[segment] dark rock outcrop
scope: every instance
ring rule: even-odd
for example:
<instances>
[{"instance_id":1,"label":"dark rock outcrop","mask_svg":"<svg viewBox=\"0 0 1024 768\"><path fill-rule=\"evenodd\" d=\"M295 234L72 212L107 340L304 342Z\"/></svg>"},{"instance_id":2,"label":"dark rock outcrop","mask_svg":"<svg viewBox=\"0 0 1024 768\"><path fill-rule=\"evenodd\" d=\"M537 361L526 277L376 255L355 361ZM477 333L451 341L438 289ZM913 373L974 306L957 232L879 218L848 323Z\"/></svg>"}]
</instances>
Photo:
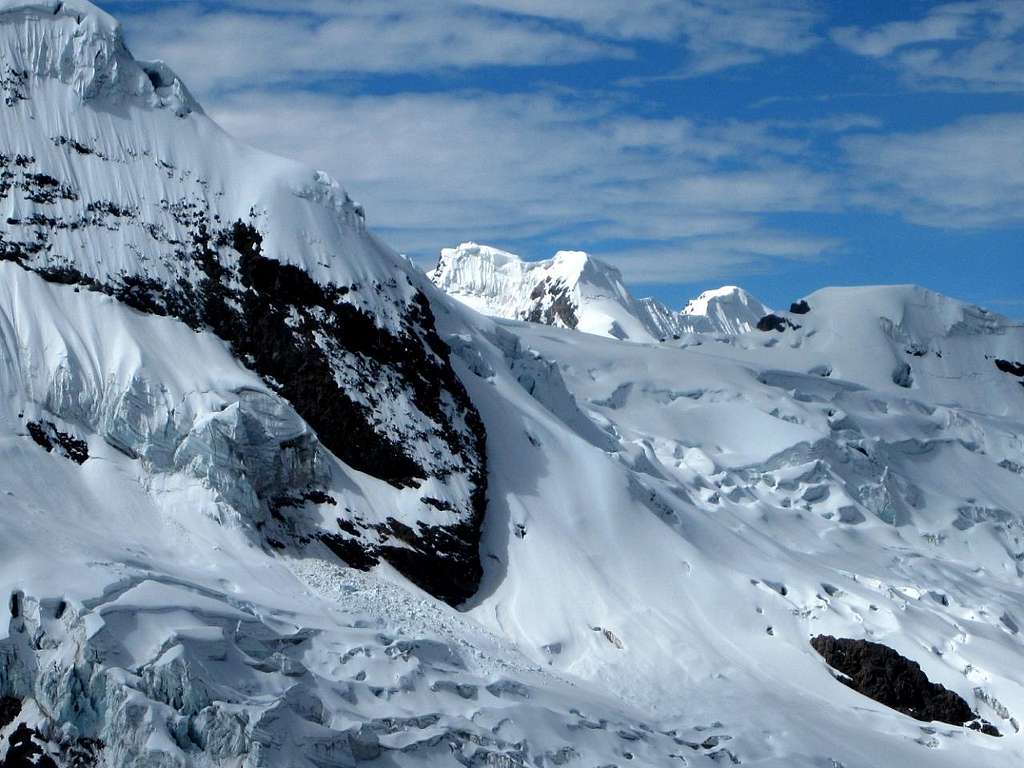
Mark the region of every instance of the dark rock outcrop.
<instances>
[{"instance_id":1,"label":"dark rock outcrop","mask_svg":"<svg viewBox=\"0 0 1024 768\"><path fill-rule=\"evenodd\" d=\"M793 303L790 308L790 314L804 315L810 313L811 309L809 303L805 300L800 300L800 301Z\"/></svg>"},{"instance_id":2,"label":"dark rock outcrop","mask_svg":"<svg viewBox=\"0 0 1024 768\"><path fill-rule=\"evenodd\" d=\"M841 677L837 678L847 686L875 701L920 721L929 722L937 721L959 726L967 726L994 736L1000 735L993 726L979 719L967 703L959 695L939 684L931 683L918 664L884 645L863 640L845 639L822 635L811 639L811 645Z\"/></svg>"},{"instance_id":3,"label":"dark rock outcrop","mask_svg":"<svg viewBox=\"0 0 1024 768\"><path fill-rule=\"evenodd\" d=\"M36 443L50 453L57 451L66 458L80 465L85 463L89 459L88 444L70 434L62 432L51 422L29 422L27 426L29 434Z\"/></svg>"},{"instance_id":4,"label":"dark rock outcrop","mask_svg":"<svg viewBox=\"0 0 1024 768\"><path fill-rule=\"evenodd\" d=\"M1000 359L995 360L996 366L1001 372L1024 379L1024 363Z\"/></svg>"},{"instance_id":5,"label":"dark rock outcrop","mask_svg":"<svg viewBox=\"0 0 1024 768\"><path fill-rule=\"evenodd\" d=\"M16 698L8 697L0 697L0 729L6 728L20 714L22 707L22 702Z\"/></svg>"},{"instance_id":6,"label":"dark rock outcrop","mask_svg":"<svg viewBox=\"0 0 1024 768\"><path fill-rule=\"evenodd\" d=\"M562 279L554 280L546 278L531 291L530 299L535 302L535 306L521 318L529 322L550 325L562 325L567 328L574 329L578 326L579 321L577 313L577 308L573 302L570 289Z\"/></svg>"},{"instance_id":7,"label":"dark rock outcrop","mask_svg":"<svg viewBox=\"0 0 1024 768\"><path fill-rule=\"evenodd\" d=\"M2 764L2 768L30 768L34 766L41 768L58 768L57 763L45 751L45 744L38 732L28 728L25 724L21 724L9 737L6 758Z\"/></svg>"},{"instance_id":8,"label":"dark rock outcrop","mask_svg":"<svg viewBox=\"0 0 1024 768\"><path fill-rule=\"evenodd\" d=\"M893 383L902 388L908 389L912 387L914 382L912 366L905 362L900 362L894 370L892 376Z\"/></svg>"},{"instance_id":9,"label":"dark rock outcrop","mask_svg":"<svg viewBox=\"0 0 1024 768\"><path fill-rule=\"evenodd\" d=\"M801 326L795 324L788 319L774 314L769 314L760 319L757 324L757 330L764 332L785 332L787 329L798 330Z\"/></svg>"}]
</instances>

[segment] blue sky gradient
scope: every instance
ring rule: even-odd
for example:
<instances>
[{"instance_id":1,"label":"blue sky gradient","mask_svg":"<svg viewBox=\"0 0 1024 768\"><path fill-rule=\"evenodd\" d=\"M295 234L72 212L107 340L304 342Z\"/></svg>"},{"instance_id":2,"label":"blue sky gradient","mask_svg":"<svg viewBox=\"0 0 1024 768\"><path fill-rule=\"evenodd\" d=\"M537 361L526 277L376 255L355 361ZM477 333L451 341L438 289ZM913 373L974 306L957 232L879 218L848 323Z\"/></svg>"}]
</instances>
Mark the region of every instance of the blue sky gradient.
<instances>
[{"instance_id":1,"label":"blue sky gradient","mask_svg":"<svg viewBox=\"0 0 1024 768\"><path fill-rule=\"evenodd\" d=\"M427 265L442 247L473 239L538 259L562 249L582 249L619 266L635 291L679 306L701 290L725 283L740 284L776 307L826 285L913 282L1024 318L1024 0L816 2L812 0L325 0L194 2L128 1L100 3L124 22L128 43L140 58L162 58L181 74L212 116L246 141L326 169L366 206L371 226L391 244Z\"/></svg>"}]
</instances>

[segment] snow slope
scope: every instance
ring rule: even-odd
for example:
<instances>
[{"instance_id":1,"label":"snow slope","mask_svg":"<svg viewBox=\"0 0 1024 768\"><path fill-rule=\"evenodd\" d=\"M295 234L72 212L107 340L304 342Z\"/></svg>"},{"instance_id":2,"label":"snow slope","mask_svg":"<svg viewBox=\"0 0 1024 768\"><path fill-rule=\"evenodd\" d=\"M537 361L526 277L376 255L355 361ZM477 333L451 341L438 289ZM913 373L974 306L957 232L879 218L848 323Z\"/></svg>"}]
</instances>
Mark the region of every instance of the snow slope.
<instances>
[{"instance_id":1,"label":"snow slope","mask_svg":"<svg viewBox=\"0 0 1024 768\"><path fill-rule=\"evenodd\" d=\"M519 639L520 647L559 648L550 665L593 680L647 708L722 720L744 765L942 765L963 760L996 765L1018 753L1020 623L1021 472L1021 378L999 371L993 360L1024 355L1024 328L919 288L828 290L811 296L803 329L657 347L625 345L539 326L513 326L525 346L558 363L565 382L584 411L618 439L615 453L582 455L565 436L529 429L555 473L543 474L529 495L509 493L512 525L523 537L488 530L488 541L509 549L504 576L473 614ZM806 640L817 633L871 639L894 647L993 721L1005 735L1000 741L904 719L837 685ZM910 361L916 383L909 389L893 382L891 365L884 353ZM930 356L907 351L910 339L931 349Z\"/></svg>"},{"instance_id":2,"label":"snow slope","mask_svg":"<svg viewBox=\"0 0 1024 768\"><path fill-rule=\"evenodd\" d=\"M914 287L828 289L749 333L689 333L660 345L634 344L549 325L486 317L447 296L366 230L361 209L323 175L238 145L207 118L165 66L138 64L123 46L115 22L87 2L5 2L0 7L2 169L0 184L0 587L9 614L0 624L0 762L5 765L202 766L755 766L821 768L911 765L1002 767L1024 759L1022 644L1024 557L1024 329L1004 318ZM997 738L954 725L924 723L869 700L839 682L809 642L820 634L877 640L912 660L1001 731ZM601 327L648 332L609 284ZM565 255L544 277L586 274L584 259ZM740 293L728 292L691 314L713 318ZM560 316L557 290L536 306Z\"/></svg>"}]
</instances>

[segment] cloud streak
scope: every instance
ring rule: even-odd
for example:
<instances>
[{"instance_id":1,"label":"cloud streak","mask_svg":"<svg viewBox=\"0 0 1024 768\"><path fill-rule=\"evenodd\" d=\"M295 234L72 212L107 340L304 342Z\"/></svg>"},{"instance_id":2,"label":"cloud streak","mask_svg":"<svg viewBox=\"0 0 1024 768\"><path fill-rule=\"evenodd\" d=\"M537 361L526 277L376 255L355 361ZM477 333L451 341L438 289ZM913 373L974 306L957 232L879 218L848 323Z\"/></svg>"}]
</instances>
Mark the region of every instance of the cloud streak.
<instances>
[{"instance_id":1,"label":"cloud streak","mask_svg":"<svg viewBox=\"0 0 1024 768\"><path fill-rule=\"evenodd\" d=\"M837 44L859 55L879 60L901 73L906 82L915 87L986 91L1024 91L1024 0L971 0L933 6L925 16L915 20L890 22L872 27L842 27L832 30L831 36Z\"/></svg>"},{"instance_id":2,"label":"cloud streak","mask_svg":"<svg viewBox=\"0 0 1024 768\"><path fill-rule=\"evenodd\" d=\"M416 73L494 66L559 65L595 59L628 58L633 53L626 47L550 28L535 20L512 20L479 11L463 11L443 4L428 13L426 3L392 13L381 3L372 8L355 3L345 11L327 15L289 12L283 14L233 10L204 11L199 6L171 7L146 15L144 23L128 23L132 43L175 64L200 93L250 88L255 81L264 85L311 80L353 73L370 74Z\"/></svg>"},{"instance_id":3,"label":"cloud streak","mask_svg":"<svg viewBox=\"0 0 1024 768\"><path fill-rule=\"evenodd\" d=\"M643 41L675 45L680 49L680 65L690 74L710 73L772 57L803 52L820 41L813 29L820 17L802 0L637 0L627 4L617 0L442 0L426 3L415 0L294 0L286 4L261 0L234 0L213 4L167 0L121 2L129 8L126 20L134 43L176 63L199 91L241 87L254 77L281 81L342 74L422 73L490 66L546 66L635 57L634 44Z\"/></svg>"},{"instance_id":4,"label":"cloud streak","mask_svg":"<svg viewBox=\"0 0 1024 768\"><path fill-rule=\"evenodd\" d=\"M717 253L729 252L736 264L745 251L754 259L806 255L809 240L760 237L767 214L827 210L837 205L832 176L805 168L794 160L805 146L764 126L740 124L707 125L680 118L654 119L619 114L611 102L568 103L557 95L432 94L362 97L339 101L324 96L263 93L225 100L212 113L229 130L254 143L318 164L330 158L328 170L340 176L367 206L372 219L396 245L423 259L432 259L440 248L468 238L518 247L538 236L576 247L611 240L654 240L657 247L693 253L699 240L714 240ZM825 249L814 239L813 254Z\"/></svg>"},{"instance_id":5,"label":"cloud streak","mask_svg":"<svg viewBox=\"0 0 1024 768\"><path fill-rule=\"evenodd\" d=\"M852 197L855 202L876 209L900 214L910 221L932 227L954 229L1010 226L1024 222L1024 113L966 118L944 127L922 132L853 137L845 139L843 144L852 165Z\"/></svg>"}]
</instances>

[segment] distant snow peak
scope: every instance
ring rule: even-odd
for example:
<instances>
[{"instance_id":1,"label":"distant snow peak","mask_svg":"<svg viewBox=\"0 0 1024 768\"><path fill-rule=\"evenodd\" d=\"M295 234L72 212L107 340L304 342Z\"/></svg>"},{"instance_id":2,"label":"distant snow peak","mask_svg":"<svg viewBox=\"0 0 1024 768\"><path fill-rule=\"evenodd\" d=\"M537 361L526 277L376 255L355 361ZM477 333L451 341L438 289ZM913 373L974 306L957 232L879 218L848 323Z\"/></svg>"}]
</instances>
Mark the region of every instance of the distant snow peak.
<instances>
[{"instance_id":1,"label":"distant snow peak","mask_svg":"<svg viewBox=\"0 0 1024 768\"><path fill-rule=\"evenodd\" d=\"M705 291L686 305L680 314L680 326L686 332L699 332L733 334L748 333L755 329L759 320L772 312L772 310L743 289L736 286L724 286L717 289Z\"/></svg>"},{"instance_id":2,"label":"distant snow peak","mask_svg":"<svg viewBox=\"0 0 1024 768\"><path fill-rule=\"evenodd\" d=\"M602 336L638 342L656 342L690 333L738 334L753 331L759 319L772 311L741 288L729 286L705 292L679 313L654 298L635 298L626 287L618 269L581 251L560 251L546 261L528 262L514 254L489 246L469 242L443 251L430 277L438 286L460 301L485 314L575 329Z\"/></svg>"},{"instance_id":3,"label":"distant snow peak","mask_svg":"<svg viewBox=\"0 0 1024 768\"><path fill-rule=\"evenodd\" d=\"M618 270L581 251L560 251L546 261L528 262L513 253L468 241L455 248L443 250L431 278L438 286L460 301L485 314L574 329L602 336L639 341L651 341L660 335L658 330L650 324L646 308L630 295Z\"/></svg>"}]
</instances>

